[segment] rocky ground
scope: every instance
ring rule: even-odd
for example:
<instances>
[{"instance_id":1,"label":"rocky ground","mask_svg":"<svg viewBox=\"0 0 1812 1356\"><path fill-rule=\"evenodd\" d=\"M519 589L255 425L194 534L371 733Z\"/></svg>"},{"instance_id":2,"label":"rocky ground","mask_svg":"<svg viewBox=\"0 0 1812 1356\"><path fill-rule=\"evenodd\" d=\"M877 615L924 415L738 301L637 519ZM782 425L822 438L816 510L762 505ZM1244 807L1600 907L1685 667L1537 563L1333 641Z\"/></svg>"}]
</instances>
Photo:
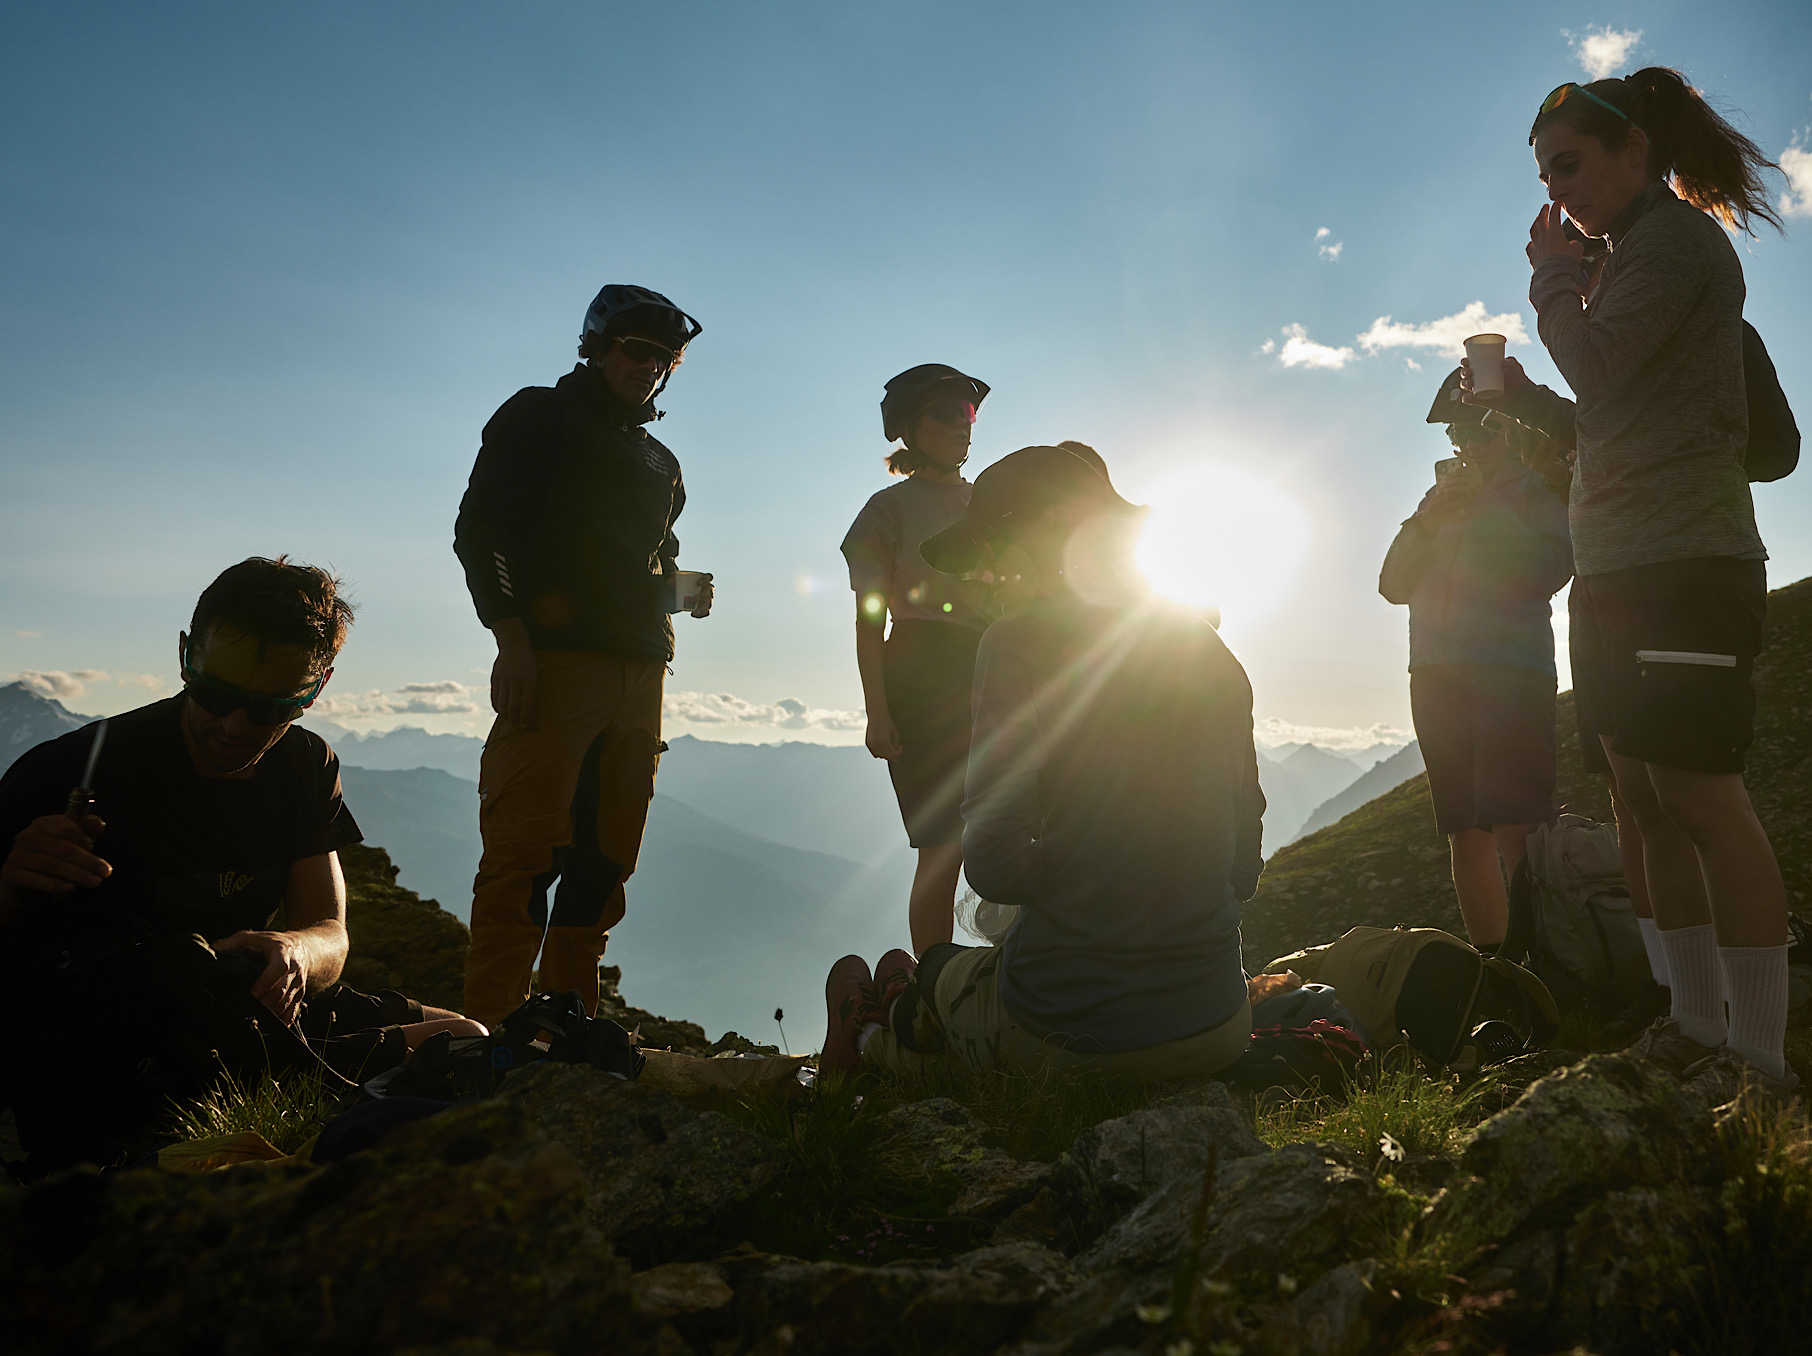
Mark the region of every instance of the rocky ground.
<instances>
[{"instance_id":1,"label":"rocky ground","mask_svg":"<svg viewBox=\"0 0 1812 1356\"><path fill-rule=\"evenodd\" d=\"M1748 1101L1717 1111L1625 1056L1548 1051L1466 1084L1408 1069L1370 1069L1345 1098L1297 1101L1206 1084L1136 1089L953 1075L934 1085L841 1080L690 1100L578 1066L540 1065L517 1071L496 1096L403 1128L376 1148L331 1165L300 1158L194 1173L152 1168L71 1175L0 1195L0 1281L8 1352L394 1353L501 1356L505 1353L938 1353L1349 1356L1373 1352L1744 1352L1795 1348L1812 1298L1812 1155L1803 1116ZM1420 777L1274 857L1245 926L1254 964L1362 922L1459 925ZM1800 904L1812 888L1804 807L1812 742L1812 585L1775 593L1751 786ZM454 917L402 890L380 849L347 852L354 982L457 1005L465 929ZM653 1047L703 1057L772 1051L631 1007L607 970L604 1009ZM1602 817L1605 793L1576 770L1576 739L1563 757L1563 798ZM1794 1016L1793 1050L1812 1050L1805 1008Z\"/></svg>"}]
</instances>

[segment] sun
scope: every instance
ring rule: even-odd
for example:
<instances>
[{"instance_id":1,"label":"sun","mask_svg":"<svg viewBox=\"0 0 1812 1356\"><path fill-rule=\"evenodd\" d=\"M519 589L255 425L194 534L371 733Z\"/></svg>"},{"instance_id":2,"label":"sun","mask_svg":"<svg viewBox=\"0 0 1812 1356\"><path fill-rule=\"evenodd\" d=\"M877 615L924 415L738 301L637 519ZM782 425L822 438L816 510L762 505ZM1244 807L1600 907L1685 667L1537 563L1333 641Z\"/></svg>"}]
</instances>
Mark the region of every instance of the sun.
<instances>
[{"instance_id":1,"label":"sun","mask_svg":"<svg viewBox=\"0 0 1812 1356\"><path fill-rule=\"evenodd\" d=\"M1190 606L1220 609L1224 625L1238 629L1263 617L1285 597L1299 569L1309 542L1309 519L1299 504L1272 482L1243 470L1211 463L1198 463L1176 471L1151 486L1146 498L1153 508L1137 550L1138 562L1157 592Z\"/></svg>"}]
</instances>

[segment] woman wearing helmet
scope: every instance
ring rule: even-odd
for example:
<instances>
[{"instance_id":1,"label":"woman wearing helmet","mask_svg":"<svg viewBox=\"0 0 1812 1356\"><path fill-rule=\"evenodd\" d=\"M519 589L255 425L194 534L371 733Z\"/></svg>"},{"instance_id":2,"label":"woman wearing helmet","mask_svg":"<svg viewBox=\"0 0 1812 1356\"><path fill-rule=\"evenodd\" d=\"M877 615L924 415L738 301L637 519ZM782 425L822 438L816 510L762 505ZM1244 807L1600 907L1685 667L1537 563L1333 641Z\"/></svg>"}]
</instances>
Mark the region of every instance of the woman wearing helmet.
<instances>
[{"instance_id":1,"label":"woman wearing helmet","mask_svg":"<svg viewBox=\"0 0 1812 1356\"><path fill-rule=\"evenodd\" d=\"M919 855L909 903L910 932L914 954L953 937L955 891L962 866L960 810L970 735L970 696L977 645L992 616L980 590L933 570L920 558L919 543L962 518L972 487L960 472L969 452L973 421L990 387L946 365L925 363L889 380L881 404L885 437L900 444L887 457L888 471L904 479L875 494L858 514L841 545L857 600L856 653L868 717L866 744L873 757L887 761L909 840Z\"/></svg>"}]
</instances>

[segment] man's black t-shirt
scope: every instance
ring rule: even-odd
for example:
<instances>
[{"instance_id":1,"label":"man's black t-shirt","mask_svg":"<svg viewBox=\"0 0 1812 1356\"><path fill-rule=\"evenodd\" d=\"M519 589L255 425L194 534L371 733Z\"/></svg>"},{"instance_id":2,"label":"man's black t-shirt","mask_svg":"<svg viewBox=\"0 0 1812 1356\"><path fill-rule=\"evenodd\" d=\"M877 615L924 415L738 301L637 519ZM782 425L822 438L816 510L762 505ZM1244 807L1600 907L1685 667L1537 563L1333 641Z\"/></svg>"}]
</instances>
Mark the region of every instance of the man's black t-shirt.
<instances>
[{"instance_id":1,"label":"man's black t-shirt","mask_svg":"<svg viewBox=\"0 0 1812 1356\"><path fill-rule=\"evenodd\" d=\"M239 930L266 928L282 903L291 865L361 840L362 834L342 801L338 759L320 737L293 724L244 779L205 778L196 771L179 728L185 696L180 695L111 718L92 784L98 814L107 825L95 848L114 873L98 887L47 898L23 923L27 933L56 935L55 913L72 905L91 904L130 913L160 932L196 933L212 943ZM31 749L0 778L0 852L10 852L16 835L38 817L60 813L81 779L95 732L90 725Z\"/></svg>"}]
</instances>

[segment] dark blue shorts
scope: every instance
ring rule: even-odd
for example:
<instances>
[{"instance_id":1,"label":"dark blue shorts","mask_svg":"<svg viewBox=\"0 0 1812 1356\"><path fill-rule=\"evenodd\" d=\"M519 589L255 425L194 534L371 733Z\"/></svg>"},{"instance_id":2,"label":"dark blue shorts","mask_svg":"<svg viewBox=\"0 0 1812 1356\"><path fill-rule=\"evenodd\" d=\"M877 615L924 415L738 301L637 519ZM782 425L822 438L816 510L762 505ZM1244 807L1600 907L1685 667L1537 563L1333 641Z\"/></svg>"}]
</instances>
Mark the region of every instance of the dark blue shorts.
<instances>
[{"instance_id":1,"label":"dark blue shorts","mask_svg":"<svg viewBox=\"0 0 1812 1356\"><path fill-rule=\"evenodd\" d=\"M1542 823L1552 819L1556 761L1556 682L1551 673L1504 665L1437 664L1411 670L1412 714L1427 773L1437 828L1443 835L1474 828Z\"/></svg>"}]
</instances>

